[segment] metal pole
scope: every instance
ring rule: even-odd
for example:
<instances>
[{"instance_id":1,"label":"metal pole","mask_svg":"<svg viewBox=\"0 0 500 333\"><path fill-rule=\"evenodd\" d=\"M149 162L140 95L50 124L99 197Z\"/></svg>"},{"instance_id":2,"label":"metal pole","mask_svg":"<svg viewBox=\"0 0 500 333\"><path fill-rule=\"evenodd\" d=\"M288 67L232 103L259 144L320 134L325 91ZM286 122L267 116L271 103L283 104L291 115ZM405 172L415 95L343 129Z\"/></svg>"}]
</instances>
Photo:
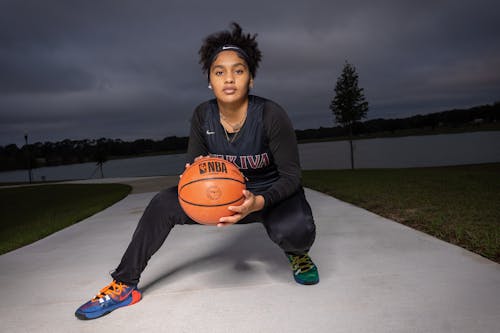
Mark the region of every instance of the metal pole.
<instances>
[{"instance_id":1,"label":"metal pole","mask_svg":"<svg viewBox=\"0 0 500 333\"><path fill-rule=\"evenodd\" d=\"M28 134L26 134L24 135L26 146L28 158L28 172L29 182L30 184L32 183L32 179L31 162L31 156L30 151L28 145Z\"/></svg>"}]
</instances>

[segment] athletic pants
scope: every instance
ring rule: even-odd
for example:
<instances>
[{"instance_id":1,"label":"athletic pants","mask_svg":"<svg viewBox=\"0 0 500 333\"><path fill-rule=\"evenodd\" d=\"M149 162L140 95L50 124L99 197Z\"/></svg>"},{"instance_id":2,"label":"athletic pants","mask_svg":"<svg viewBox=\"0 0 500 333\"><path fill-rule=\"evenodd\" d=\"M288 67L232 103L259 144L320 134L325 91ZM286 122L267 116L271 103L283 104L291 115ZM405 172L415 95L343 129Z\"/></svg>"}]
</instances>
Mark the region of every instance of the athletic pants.
<instances>
[{"instance_id":1,"label":"athletic pants","mask_svg":"<svg viewBox=\"0 0 500 333\"><path fill-rule=\"evenodd\" d=\"M116 280L128 284L138 284L141 275L151 257L162 245L175 224L197 224L184 213L178 201L177 187L172 187L161 191L152 199L143 214L137 226L130 243L118 267L111 275ZM297 192L272 207L250 214L237 224L261 222L264 226L271 240L277 244L284 251L289 254L303 254L308 252L315 239L315 226L310 206L307 202L302 187Z\"/></svg>"}]
</instances>

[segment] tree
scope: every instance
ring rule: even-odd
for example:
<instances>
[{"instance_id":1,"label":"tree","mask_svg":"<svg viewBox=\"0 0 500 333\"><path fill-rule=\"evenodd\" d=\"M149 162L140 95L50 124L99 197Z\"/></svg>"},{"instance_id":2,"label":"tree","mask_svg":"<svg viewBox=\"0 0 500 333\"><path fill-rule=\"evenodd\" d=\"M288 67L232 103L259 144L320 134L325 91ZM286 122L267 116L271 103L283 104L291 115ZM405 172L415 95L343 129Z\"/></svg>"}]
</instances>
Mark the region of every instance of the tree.
<instances>
[{"instance_id":1,"label":"tree","mask_svg":"<svg viewBox=\"0 0 500 333\"><path fill-rule=\"evenodd\" d=\"M352 138L353 136L353 128L356 122L366 117L368 110L368 104L365 100L363 89L358 87L358 75L354 66L350 64L346 61L342 72L336 83L335 92L335 96L330 105L330 109L334 115L335 121L348 129L350 146L351 168L354 169L354 158Z\"/></svg>"},{"instance_id":2,"label":"tree","mask_svg":"<svg viewBox=\"0 0 500 333\"><path fill-rule=\"evenodd\" d=\"M94 159L96 162L97 167L100 171L101 178L104 178L103 169L103 165L106 161L107 163L108 158L106 150L102 147L98 147L98 149L94 156Z\"/></svg>"}]
</instances>

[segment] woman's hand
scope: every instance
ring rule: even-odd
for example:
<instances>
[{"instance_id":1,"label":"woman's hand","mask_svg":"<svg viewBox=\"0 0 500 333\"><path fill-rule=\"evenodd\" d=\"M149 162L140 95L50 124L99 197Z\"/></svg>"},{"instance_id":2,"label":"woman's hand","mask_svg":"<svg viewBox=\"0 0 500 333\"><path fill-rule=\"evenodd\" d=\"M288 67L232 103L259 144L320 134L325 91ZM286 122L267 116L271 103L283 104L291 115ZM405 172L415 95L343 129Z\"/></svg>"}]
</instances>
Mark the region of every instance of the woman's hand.
<instances>
[{"instance_id":1,"label":"woman's hand","mask_svg":"<svg viewBox=\"0 0 500 333\"><path fill-rule=\"evenodd\" d=\"M265 200L262 195L255 195L247 190L243 190L243 194L245 198L243 203L239 206L229 206L228 209L236 213L234 215L220 218L219 223L217 224L218 228L236 223L244 218L251 213L262 210L264 206Z\"/></svg>"},{"instance_id":2,"label":"woman's hand","mask_svg":"<svg viewBox=\"0 0 500 333\"><path fill-rule=\"evenodd\" d=\"M205 156L200 155L194 159L194 163L195 162L200 159L205 157L209 157L207 156L209 155ZM185 169L186 169L191 165L190 163L186 163L185 165ZM180 179L182 176L182 174L180 174L179 177Z\"/></svg>"}]
</instances>

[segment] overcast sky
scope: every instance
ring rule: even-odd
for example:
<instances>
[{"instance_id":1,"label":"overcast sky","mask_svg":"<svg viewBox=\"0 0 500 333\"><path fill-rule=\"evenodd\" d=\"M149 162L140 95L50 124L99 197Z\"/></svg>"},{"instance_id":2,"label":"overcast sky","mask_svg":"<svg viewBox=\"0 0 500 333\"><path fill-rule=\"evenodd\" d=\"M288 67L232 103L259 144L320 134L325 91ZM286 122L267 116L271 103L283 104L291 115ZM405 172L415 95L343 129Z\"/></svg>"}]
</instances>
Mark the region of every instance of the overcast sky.
<instances>
[{"instance_id":1,"label":"overcast sky","mask_svg":"<svg viewBox=\"0 0 500 333\"><path fill-rule=\"evenodd\" d=\"M395 118L491 103L500 100L500 2L496 0L403 1L267 0L237 1L210 1L166 0L162 1L48 0L38 1L0 0L0 145L15 143L21 146L27 132L30 142L107 137L131 140L139 138L161 139L171 135L184 136L188 134L190 116L196 105L212 96L198 63L198 50L204 36L228 28L231 21L238 21L245 31L258 34L258 41L263 54L263 61L255 81L254 93L274 100L286 108L296 129L334 126L333 118L328 107L333 96L335 83L346 60L355 66L370 107L367 118Z\"/></svg>"}]
</instances>

